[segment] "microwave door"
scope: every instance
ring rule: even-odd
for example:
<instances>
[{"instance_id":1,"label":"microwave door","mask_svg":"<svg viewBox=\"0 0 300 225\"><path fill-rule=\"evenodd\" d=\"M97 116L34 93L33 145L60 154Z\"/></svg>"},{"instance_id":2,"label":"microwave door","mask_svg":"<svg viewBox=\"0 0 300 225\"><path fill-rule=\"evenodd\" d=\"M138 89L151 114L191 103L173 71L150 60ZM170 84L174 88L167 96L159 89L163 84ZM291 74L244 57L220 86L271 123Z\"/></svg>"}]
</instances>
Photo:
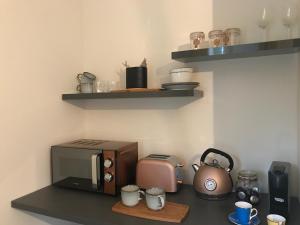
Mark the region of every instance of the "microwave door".
<instances>
[{"instance_id":1,"label":"microwave door","mask_svg":"<svg viewBox=\"0 0 300 225\"><path fill-rule=\"evenodd\" d=\"M101 183L100 176L102 177L102 169L101 165L102 157L102 150L92 150L78 149L60 148L60 149L52 151L52 178L53 184L59 186L63 187L89 191L96 192L101 192L102 188L103 188Z\"/></svg>"}]
</instances>

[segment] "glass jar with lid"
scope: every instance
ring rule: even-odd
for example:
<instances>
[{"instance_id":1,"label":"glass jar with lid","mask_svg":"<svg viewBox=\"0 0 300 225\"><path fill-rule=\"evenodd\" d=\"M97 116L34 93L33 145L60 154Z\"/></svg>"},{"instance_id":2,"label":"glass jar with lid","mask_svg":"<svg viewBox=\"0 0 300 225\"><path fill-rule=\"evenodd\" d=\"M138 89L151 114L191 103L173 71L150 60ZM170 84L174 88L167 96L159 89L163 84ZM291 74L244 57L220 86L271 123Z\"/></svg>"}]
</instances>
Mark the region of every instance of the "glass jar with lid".
<instances>
[{"instance_id":1,"label":"glass jar with lid","mask_svg":"<svg viewBox=\"0 0 300 225\"><path fill-rule=\"evenodd\" d=\"M214 47L220 47L224 46L225 34L222 30L213 30L209 32L209 46L213 48Z\"/></svg>"},{"instance_id":2,"label":"glass jar with lid","mask_svg":"<svg viewBox=\"0 0 300 225\"><path fill-rule=\"evenodd\" d=\"M226 34L225 43L227 45L231 45L229 46L240 44L240 40L241 30L238 28L229 28L225 30L225 36Z\"/></svg>"},{"instance_id":3,"label":"glass jar with lid","mask_svg":"<svg viewBox=\"0 0 300 225\"><path fill-rule=\"evenodd\" d=\"M260 190L259 186L257 173L255 171L247 170L243 170L238 173L238 177L236 185L236 194L238 199L242 201L246 201L251 203L252 204L257 204L259 201L259 196Z\"/></svg>"},{"instance_id":4,"label":"glass jar with lid","mask_svg":"<svg viewBox=\"0 0 300 225\"><path fill-rule=\"evenodd\" d=\"M194 32L190 34L190 38L191 46L192 49L199 49L201 45L205 40L205 36L204 32Z\"/></svg>"}]
</instances>

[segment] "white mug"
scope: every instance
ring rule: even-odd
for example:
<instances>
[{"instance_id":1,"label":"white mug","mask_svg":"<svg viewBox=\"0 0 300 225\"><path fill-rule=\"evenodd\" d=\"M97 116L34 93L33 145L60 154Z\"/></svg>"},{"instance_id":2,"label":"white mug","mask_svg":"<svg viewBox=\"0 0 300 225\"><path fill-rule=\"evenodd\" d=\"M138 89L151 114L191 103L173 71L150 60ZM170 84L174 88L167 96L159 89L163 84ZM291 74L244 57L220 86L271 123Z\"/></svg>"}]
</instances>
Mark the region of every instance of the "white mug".
<instances>
[{"instance_id":1,"label":"white mug","mask_svg":"<svg viewBox=\"0 0 300 225\"><path fill-rule=\"evenodd\" d=\"M267 216L268 225L285 225L286 223L286 219L282 216L275 214L271 214Z\"/></svg>"},{"instance_id":2,"label":"white mug","mask_svg":"<svg viewBox=\"0 0 300 225\"><path fill-rule=\"evenodd\" d=\"M80 83L77 87L77 91L79 91L81 93L93 93L93 83Z\"/></svg>"},{"instance_id":3,"label":"white mug","mask_svg":"<svg viewBox=\"0 0 300 225\"><path fill-rule=\"evenodd\" d=\"M138 186L134 185L126 185L128 186L124 186L121 190L121 195L122 203L126 206L132 207L137 205L142 198L141 199L140 194L144 194L144 192L140 190L140 189Z\"/></svg>"},{"instance_id":4,"label":"white mug","mask_svg":"<svg viewBox=\"0 0 300 225\"><path fill-rule=\"evenodd\" d=\"M146 195L146 203L148 208L155 211L163 209L165 205L166 199L166 195L164 190L160 188L154 187L153 188L147 189L146 192L145 197Z\"/></svg>"}]
</instances>

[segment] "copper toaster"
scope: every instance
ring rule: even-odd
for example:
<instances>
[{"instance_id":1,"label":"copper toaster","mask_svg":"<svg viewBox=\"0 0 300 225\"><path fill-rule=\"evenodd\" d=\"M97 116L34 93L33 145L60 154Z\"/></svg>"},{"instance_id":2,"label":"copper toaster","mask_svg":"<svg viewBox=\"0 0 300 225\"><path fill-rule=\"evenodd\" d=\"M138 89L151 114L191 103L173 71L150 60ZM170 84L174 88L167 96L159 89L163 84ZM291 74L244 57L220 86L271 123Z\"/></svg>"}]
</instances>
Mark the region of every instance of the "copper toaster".
<instances>
[{"instance_id":1,"label":"copper toaster","mask_svg":"<svg viewBox=\"0 0 300 225\"><path fill-rule=\"evenodd\" d=\"M167 192L177 192L180 184L182 184L183 178L183 173L182 169L183 165L179 163L177 157L169 155L164 155L152 154L148 156L139 160L137 166L137 171L136 178L137 184L140 188L145 189L153 187L158 187L162 188Z\"/></svg>"}]
</instances>

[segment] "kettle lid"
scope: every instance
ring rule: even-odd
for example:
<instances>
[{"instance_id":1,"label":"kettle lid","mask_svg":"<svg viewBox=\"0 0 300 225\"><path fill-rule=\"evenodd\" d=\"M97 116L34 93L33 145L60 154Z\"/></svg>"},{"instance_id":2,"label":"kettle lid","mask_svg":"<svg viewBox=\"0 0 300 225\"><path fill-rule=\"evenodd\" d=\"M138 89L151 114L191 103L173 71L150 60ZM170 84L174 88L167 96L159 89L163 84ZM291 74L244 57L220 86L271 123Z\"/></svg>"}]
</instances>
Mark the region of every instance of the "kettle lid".
<instances>
[{"instance_id":1,"label":"kettle lid","mask_svg":"<svg viewBox=\"0 0 300 225\"><path fill-rule=\"evenodd\" d=\"M238 175L238 179L243 180L248 180L252 181L257 180L257 173L255 171L247 170L242 170L240 171L239 171Z\"/></svg>"},{"instance_id":2,"label":"kettle lid","mask_svg":"<svg viewBox=\"0 0 300 225\"><path fill-rule=\"evenodd\" d=\"M217 159L213 159L212 162L209 162L205 163L206 165L217 168L223 168L224 170L224 167L222 167Z\"/></svg>"}]
</instances>

